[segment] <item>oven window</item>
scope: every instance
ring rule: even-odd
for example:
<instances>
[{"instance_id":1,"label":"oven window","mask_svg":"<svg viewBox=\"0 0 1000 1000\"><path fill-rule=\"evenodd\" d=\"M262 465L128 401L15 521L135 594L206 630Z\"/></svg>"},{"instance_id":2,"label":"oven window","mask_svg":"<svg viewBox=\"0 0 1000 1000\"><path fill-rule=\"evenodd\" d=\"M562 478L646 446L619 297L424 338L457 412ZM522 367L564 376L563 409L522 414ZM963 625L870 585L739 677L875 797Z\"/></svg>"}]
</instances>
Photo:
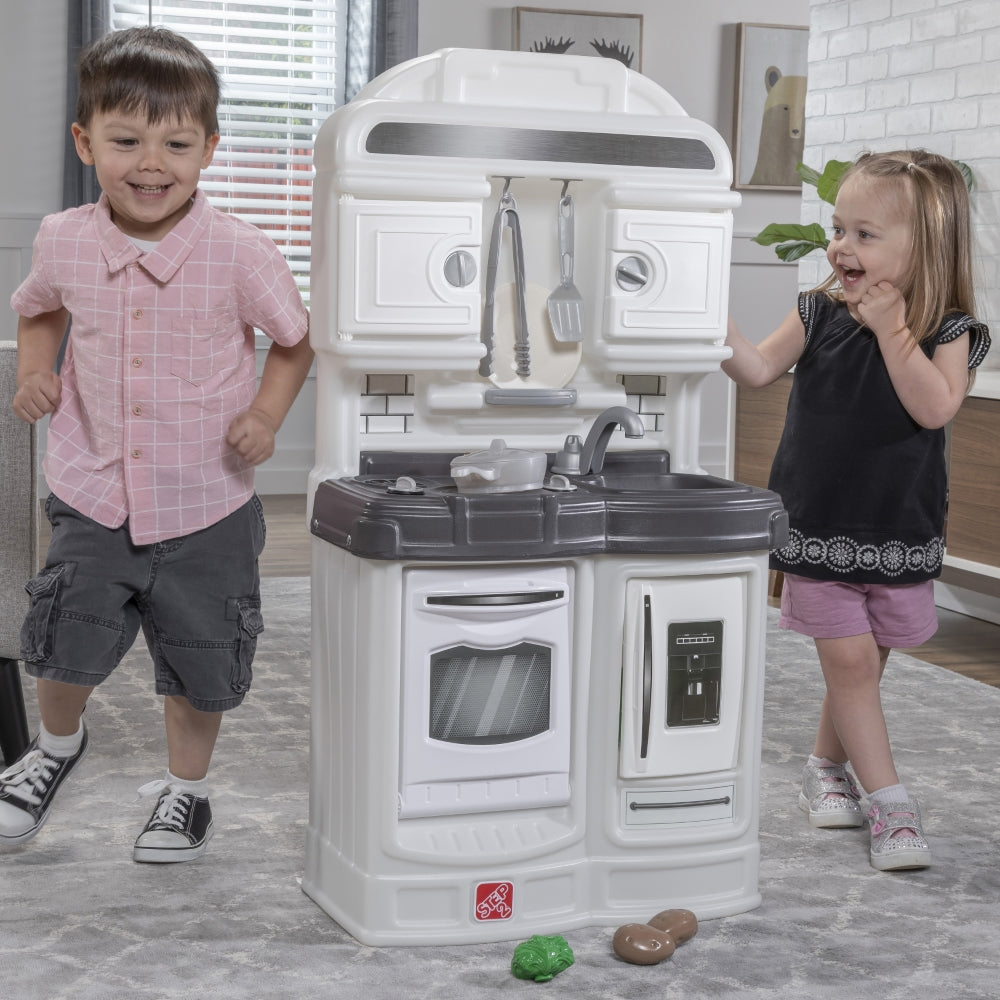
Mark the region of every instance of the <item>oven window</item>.
<instances>
[{"instance_id":1,"label":"oven window","mask_svg":"<svg viewBox=\"0 0 1000 1000\"><path fill-rule=\"evenodd\" d=\"M552 668L552 650L545 646L527 641L498 650L487 650L458 645L431 656L429 736L433 739L454 744L493 745L511 743L545 733L550 727L550 692Z\"/></svg>"}]
</instances>

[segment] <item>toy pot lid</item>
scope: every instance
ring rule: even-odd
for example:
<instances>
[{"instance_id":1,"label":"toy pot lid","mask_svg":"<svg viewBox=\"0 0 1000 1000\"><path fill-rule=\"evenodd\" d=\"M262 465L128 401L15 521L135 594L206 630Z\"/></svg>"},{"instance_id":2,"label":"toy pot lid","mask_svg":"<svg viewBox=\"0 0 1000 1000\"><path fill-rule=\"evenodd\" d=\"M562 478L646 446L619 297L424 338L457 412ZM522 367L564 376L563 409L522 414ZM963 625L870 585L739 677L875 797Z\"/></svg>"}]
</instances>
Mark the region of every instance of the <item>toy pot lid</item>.
<instances>
[{"instance_id":1,"label":"toy pot lid","mask_svg":"<svg viewBox=\"0 0 1000 1000\"><path fill-rule=\"evenodd\" d=\"M542 489L546 468L546 456L544 452L522 449L508 448L503 439L493 439L489 449L456 457L450 464L450 472L459 492L499 493Z\"/></svg>"}]
</instances>

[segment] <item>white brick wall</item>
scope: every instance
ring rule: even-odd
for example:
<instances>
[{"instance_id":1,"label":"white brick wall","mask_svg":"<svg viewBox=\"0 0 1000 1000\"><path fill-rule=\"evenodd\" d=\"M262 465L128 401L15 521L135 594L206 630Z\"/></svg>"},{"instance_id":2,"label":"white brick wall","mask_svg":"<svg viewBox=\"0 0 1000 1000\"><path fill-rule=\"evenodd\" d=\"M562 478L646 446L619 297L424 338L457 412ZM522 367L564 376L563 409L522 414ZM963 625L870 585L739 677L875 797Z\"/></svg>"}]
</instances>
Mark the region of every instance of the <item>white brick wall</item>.
<instances>
[{"instance_id":1,"label":"white brick wall","mask_svg":"<svg viewBox=\"0 0 1000 1000\"><path fill-rule=\"evenodd\" d=\"M864 150L881 151L899 148L924 148L967 163L974 171L973 220L975 232L978 312L1000 342L1000 0L811 0L808 109L804 161L819 170L830 159L851 160ZM828 271L825 259L817 252L799 264L800 287L810 288L822 281ZM819 200L813 187L803 187L802 221L829 223L829 208ZM1000 348L994 347L983 368L1000 369Z\"/></svg>"}]
</instances>

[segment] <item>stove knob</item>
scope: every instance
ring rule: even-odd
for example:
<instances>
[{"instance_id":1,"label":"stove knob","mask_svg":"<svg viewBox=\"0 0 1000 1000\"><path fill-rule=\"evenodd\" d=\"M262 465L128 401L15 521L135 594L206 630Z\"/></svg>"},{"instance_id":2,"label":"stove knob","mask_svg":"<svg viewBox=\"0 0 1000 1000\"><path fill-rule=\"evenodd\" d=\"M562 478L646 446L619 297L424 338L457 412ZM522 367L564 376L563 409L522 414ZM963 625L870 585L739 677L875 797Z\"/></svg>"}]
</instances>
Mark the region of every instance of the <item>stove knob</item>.
<instances>
[{"instance_id":1,"label":"stove knob","mask_svg":"<svg viewBox=\"0 0 1000 1000\"><path fill-rule=\"evenodd\" d=\"M424 492L423 488L419 486L413 478L409 476L402 476L397 479L393 485L387 488L387 492L394 494L413 495L420 495Z\"/></svg>"},{"instance_id":2,"label":"stove knob","mask_svg":"<svg viewBox=\"0 0 1000 1000\"><path fill-rule=\"evenodd\" d=\"M445 261L444 270L445 278L453 287L465 287L472 283L475 279L477 271L475 260L469 252L463 250L451 253Z\"/></svg>"},{"instance_id":3,"label":"stove knob","mask_svg":"<svg viewBox=\"0 0 1000 1000\"><path fill-rule=\"evenodd\" d=\"M641 290L647 283L649 279L649 270L645 261L637 256L628 256L619 262L616 268L615 275L616 282L623 291L634 292Z\"/></svg>"}]
</instances>

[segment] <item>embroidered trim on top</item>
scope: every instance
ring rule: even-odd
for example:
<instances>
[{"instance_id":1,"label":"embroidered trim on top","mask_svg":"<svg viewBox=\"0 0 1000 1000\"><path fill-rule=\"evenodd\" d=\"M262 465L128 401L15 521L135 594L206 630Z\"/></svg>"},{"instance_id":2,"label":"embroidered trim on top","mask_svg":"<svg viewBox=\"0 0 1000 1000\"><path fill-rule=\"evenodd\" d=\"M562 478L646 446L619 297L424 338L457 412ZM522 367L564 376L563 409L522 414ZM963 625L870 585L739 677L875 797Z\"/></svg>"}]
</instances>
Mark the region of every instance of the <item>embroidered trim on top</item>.
<instances>
[{"instance_id":1,"label":"embroidered trim on top","mask_svg":"<svg viewBox=\"0 0 1000 1000\"><path fill-rule=\"evenodd\" d=\"M774 553L778 558L790 566L798 564L821 565L837 573L848 573L856 571L879 572L891 577L907 572L934 572L941 566L944 550L944 539L940 536L923 545L909 546L898 540L889 540L879 545L867 543L860 544L846 535L832 538L807 537L797 529L791 529L786 545Z\"/></svg>"},{"instance_id":2,"label":"embroidered trim on top","mask_svg":"<svg viewBox=\"0 0 1000 1000\"><path fill-rule=\"evenodd\" d=\"M985 358L991 344L991 339L986 325L965 314L958 314L946 318L942 324L935 341L939 345L952 342L967 331L970 335L970 342L968 368L971 370L979 366Z\"/></svg>"}]
</instances>

